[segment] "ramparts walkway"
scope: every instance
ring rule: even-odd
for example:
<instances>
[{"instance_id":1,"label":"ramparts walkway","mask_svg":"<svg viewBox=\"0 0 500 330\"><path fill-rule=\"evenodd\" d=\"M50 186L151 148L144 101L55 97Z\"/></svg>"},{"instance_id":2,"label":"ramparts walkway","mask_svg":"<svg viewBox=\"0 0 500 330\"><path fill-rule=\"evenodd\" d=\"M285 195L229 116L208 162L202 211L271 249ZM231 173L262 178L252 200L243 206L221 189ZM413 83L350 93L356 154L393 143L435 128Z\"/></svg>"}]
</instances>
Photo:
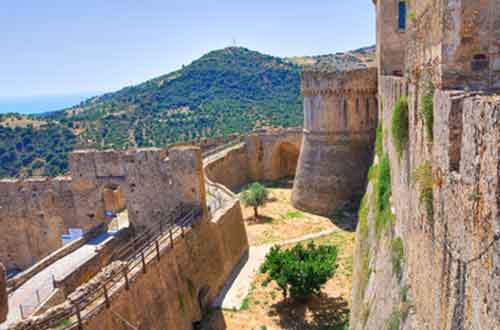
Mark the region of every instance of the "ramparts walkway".
<instances>
[{"instance_id":1,"label":"ramparts walkway","mask_svg":"<svg viewBox=\"0 0 500 330\"><path fill-rule=\"evenodd\" d=\"M78 249L56 261L35 275L14 291L8 296L9 308L9 312L6 321L0 325L0 329L6 329L7 325L18 321L31 315L43 301L49 297L54 291L54 279L58 280L71 273L83 265L83 264L97 255L99 247L114 238L112 233L104 232L88 242Z\"/></svg>"}]
</instances>

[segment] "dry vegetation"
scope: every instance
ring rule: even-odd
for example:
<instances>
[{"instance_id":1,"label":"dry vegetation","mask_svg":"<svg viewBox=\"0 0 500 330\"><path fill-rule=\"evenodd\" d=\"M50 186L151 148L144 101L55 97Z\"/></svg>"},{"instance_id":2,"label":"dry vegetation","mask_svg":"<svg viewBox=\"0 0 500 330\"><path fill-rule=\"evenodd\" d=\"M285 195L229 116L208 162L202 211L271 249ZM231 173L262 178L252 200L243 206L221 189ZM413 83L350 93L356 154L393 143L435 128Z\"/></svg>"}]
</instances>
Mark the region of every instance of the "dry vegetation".
<instances>
[{"instance_id":1,"label":"dry vegetation","mask_svg":"<svg viewBox=\"0 0 500 330\"><path fill-rule=\"evenodd\" d=\"M250 245L257 245L268 244L296 238L309 234L337 228L333 221L326 217L319 216L297 210L290 204L291 196L291 182L287 180L283 181L267 185L270 193L269 200L264 207L259 208L259 218L255 220L252 207L243 207L243 215L245 222Z\"/></svg>"}]
</instances>

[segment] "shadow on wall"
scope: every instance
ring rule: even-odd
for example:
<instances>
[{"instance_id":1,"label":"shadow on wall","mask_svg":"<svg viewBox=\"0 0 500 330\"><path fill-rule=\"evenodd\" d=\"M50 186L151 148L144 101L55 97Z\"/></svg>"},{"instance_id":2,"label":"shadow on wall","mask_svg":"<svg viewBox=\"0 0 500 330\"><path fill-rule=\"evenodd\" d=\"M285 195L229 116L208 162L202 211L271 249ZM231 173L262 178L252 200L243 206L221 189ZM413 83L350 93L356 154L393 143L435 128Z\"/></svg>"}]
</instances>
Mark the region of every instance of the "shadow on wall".
<instances>
[{"instance_id":1,"label":"shadow on wall","mask_svg":"<svg viewBox=\"0 0 500 330\"><path fill-rule=\"evenodd\" d=\"M273 151L272 158L272 177L276 179L281 179L281 178L294 176L297 166L300 150L294 144L287 142L283 142L275 147Z\"/></svg>"}]
</instances>

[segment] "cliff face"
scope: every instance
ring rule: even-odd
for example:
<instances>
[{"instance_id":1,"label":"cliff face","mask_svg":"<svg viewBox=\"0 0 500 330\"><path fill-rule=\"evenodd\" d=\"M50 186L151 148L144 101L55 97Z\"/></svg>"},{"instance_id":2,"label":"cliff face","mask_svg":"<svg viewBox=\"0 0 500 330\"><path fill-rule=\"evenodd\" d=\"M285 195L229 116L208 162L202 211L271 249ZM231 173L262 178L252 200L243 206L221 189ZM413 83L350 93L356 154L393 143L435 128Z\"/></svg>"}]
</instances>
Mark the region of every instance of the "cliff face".
<instances>
[{"instance_id":1,"label":"cliff face","mask_svg":"<svg viewBox=\"0 0 500 330\"><path fill-rule=\"evenodd\" d=\"M350 329L500 329L500 178L500 97L492 95L470 94L462 92L437 90L432 93L422 87L422 83L407 82L404 78L382 76L379 83L380 109L380 126L377 138L377 155L369 175L370 180L360 213L354 261L353 306ZM391 129L397 100L407 94L408 104L408 140L399 156ZM426 126L422 110L425 103L433 105L434 126Z\"/></svg>"}]
</instances>

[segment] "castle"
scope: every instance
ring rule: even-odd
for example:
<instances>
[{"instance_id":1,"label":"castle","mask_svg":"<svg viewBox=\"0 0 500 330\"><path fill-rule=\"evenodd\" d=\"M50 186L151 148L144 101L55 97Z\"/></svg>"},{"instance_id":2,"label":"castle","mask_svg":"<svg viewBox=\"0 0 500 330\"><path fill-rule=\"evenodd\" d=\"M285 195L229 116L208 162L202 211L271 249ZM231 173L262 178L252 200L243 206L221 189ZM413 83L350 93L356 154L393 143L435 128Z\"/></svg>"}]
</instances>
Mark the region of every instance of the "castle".
<instances>
[{"instance_id":1,"label":"castle","mask_svg":"<svg viewBox=\"0 0 500 330\"><path fill-rule=\"evenodd\" d=\"M5 285L11 290L23 285L41 269L70 254L95 236L94 230L107 223L109 216L127 209L130 228L103 245L99 253L65 279L56 279L51 297L26 320L15 324L9 329L48 329L67 319L90 329L128 329L120 314L148 329L188 329L205 315L206 309L237 264L245 260L248 245L239 203L232 191L254 180L274 180L295 174L292 201L297 208L327 215L340 208L361 205L356 237L350 329L500 329L500 53L500 2L493 0L424 0L374 0L377 19L377 68L360 68L345 72L303 71L302 88L304 99L304 129L273 129L257 131L227 144L206 142L206 153L193 146L126 151L77 151L70 156L71 177L49 179L9 180L0 181L0 226L5 236L0 259L8 268L29 268L10 281L0 276L0 320L7 315ZM389 208L381 212L377 194L382 164L387 165L390 184ZM83 240L61 247L60 236L75 226L86 232ZM406 129L407 136L397 136L393 128L396 123ZM116 258L115 250L122 251L127 258ZM397 117L402 110L407 116Z\"/></svg>"}]
</instances>

